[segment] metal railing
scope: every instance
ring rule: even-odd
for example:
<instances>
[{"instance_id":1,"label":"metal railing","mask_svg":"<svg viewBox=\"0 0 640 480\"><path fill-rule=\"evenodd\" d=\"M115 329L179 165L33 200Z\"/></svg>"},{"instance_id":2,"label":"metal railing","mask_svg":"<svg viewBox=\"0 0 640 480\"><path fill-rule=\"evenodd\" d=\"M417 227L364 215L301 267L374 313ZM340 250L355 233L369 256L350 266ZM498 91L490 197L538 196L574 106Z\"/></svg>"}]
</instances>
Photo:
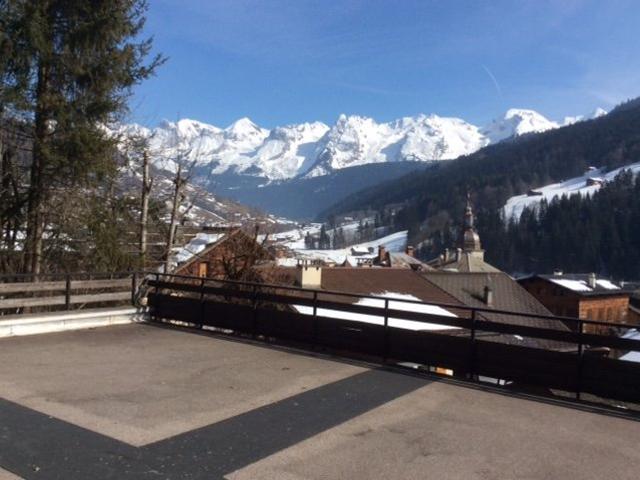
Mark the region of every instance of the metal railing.
<instances>
[{"instance_id":1,"label":"metal railing","mask_svg":"<svg viewBox=\"0 0 640 480\"><path fill-rule=\"evenodd\" d=\"M604 327L621 330L630 330L633 325L563 317L557 317L447 303L402 299L261 283L239 282L153 272L124 272L104 274L93 273L40 275L39 282L31 282L28 275L0 275L0 314L31 313L76 309L86 306L147 305L152 320L179 322L269 341L282 341L306 348L323 349L345 356L363 356L383 362L405 363L452 371L455 376L470 379L486 378L500 379L514 385L572 392L578 398L584 394L630 402L640 402L640 364L594 354L597 349L610 349L614 352L640 351L640 340L588 332L589 327ZM426 313L417 308L426 305L446 310L446 314ZM373 300L380 306L371 306Z\"/></svg>"},{"instance_id":2,"label":"metal railing","mask_svg":"<svg viewBox=\"0 0 640 480\"><path fill-rule=\"evenodd\" d=\"M179 321L200 327L207 326L257 338L282 340L315 348L326 348L344 355L363 355L395 363L405 362L447 369L464 378L488 377L522 385L573 392L578 399L583 394L640 403L640 364L594 354L595 347L611 349L615 351L640 351L640 340L587 332L587 325L629 330L632 325L562 317L556 317L461 305L419 301L267 284L227 281L152 272L148 277L150 315L157 320ZM409 307L413 304L440 307L457 316L423 313ZM424 328L402 328L398 320L424 324ZM360 299L375 299L381 307L357 304ZM378 318L378 322L353 320L356 315Z\"/></svg>"}]
</instances>

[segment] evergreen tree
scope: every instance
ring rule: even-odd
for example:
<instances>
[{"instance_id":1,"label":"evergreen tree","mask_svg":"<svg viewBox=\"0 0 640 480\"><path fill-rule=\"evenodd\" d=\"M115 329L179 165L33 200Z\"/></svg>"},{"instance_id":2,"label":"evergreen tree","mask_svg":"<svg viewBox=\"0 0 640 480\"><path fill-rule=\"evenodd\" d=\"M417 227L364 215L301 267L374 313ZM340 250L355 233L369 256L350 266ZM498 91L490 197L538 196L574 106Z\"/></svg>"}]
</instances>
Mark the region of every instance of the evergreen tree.
<instances>
[{"instance_id":1,"label":"evergreen tree","mask_svg":"<svg viewBox=\"0 0 640 480\"><path fill-rule=\"evenodd\" d=\"M3 112L22 117L33 124L33 148L27 196L24 270L36 274L41 271L45 230L47 226L47 205L55 191L73 189L77 191L98 184L114 172L114 139L107 136L103 127L125 113L131 88L150 76L163 61L158 55L146 61L151 49L151 40L136 40L144 25L147 0L4 0L4 8L0 9L0 20L4 41L10 45L10 60L3 62L1 94Z\"/></svg>"}]
</instances>

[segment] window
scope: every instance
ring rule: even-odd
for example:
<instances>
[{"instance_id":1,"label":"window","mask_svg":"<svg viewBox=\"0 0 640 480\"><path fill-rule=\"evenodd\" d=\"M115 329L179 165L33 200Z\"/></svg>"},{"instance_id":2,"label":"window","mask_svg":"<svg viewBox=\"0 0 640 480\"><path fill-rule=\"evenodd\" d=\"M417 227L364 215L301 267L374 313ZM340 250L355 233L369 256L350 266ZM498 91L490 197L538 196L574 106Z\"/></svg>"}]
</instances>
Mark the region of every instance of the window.
<instances>
[{"instance_id":1,"label":"window","mask_svg":"<svg viewBox=\"0 0 640 480\"><path fill-rule=\"evenodd\" d=\"M198 277L207 277L208 273L208 262L200 262L198 265Z\"/></svg>"}]
</instances>

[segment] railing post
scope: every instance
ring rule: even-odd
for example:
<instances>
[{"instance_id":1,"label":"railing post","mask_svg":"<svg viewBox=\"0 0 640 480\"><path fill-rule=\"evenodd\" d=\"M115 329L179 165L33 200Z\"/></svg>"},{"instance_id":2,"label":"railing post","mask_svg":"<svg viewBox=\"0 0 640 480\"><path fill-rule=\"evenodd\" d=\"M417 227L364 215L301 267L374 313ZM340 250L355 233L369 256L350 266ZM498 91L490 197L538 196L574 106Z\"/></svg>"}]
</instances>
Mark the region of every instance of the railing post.
<instances>
[{"instance_id":1,"label":"railing post","mask_svg":"<svg viewBox=\"0 0 640 480\"><path fill-rule=\"evenodd\" d=\"M132 306L135 306L136 302L136 296L138 287L137 282L137 273L133 271L131 281L131 300Z\"/></svg>"},{"instance_id":2,"label":"railing post","mask_svg":"<svg viewBox=\"0 0 640 480\"><path fill-rule=\"evenodd\" d=\"M581 320L579 320L579 333L578 356L578 363L576 385L576 400L581 400L582 376L583 365L584 349L583 339L584 327L584 322Z\"/></svg>"},{"instance_id":3,"label":"railing post","mask_svg":"<svg viewBox=\"0 0 640 480\"><path fill-rule=\"evenodd\" d=\"M252 337L255 339L257 336L257 297L258 293L256 284L253 287L253 322L252 328L253 332Z\"/></svg>"},{"instance_id":4,"label":"railing post","mask_svg":"<svg viewBox=\"0 0 640 480\"><path fill-rule=\"evenodd\" d=\"M470 350L469 367L468 377L471 381L476 373L476 316L477 314L475 309L472 309L471 314L471 320L470 343Z\"/></svg>"},{"instance_id":5,"label":"railing post","mask_svg":"<svg viewBox=\"0 0 640 480\"><path fill-rule=\"evenodd\" d=\"M389 299L385 299L384 304L384 343L383 362L386 363L388 359L389 351L389 334L388 323L389 319L388 314L389 303Z\"/></svg>"},{"instance_id":6,"label":"railing post","mask_svg":"<svg viewBox=\"0 0 640 480\"><path fill-rule=\"evenodd\" d=\"M199 328L202 329L204 325L204 306L205 308L204 299L204 292L205 280L206 279L202 278L200 284L200 315L199 319L200 321Z\"/></svg>"},{"instance_id":7,"label":"railing post","mask_svg":"<svg viewBox=\"0 0 640 480\"><path fill-rule=\"evenodd\" d=\"M318 330L317 308L318 292L316 289L313 293L313 343L314 349L318 348Z\"/></svg>"},{"instance_id":8,"label":"railing post","mask_svg":"<svg viewBox=\"0 0 640 480\"><path fill-rule=\"evenodd\" d=\"M71 278L70 274L66 274L65 283L65 308L66 310L70 310L71 298L70 299L71 293Z\"/></svg>"}]
</instances>

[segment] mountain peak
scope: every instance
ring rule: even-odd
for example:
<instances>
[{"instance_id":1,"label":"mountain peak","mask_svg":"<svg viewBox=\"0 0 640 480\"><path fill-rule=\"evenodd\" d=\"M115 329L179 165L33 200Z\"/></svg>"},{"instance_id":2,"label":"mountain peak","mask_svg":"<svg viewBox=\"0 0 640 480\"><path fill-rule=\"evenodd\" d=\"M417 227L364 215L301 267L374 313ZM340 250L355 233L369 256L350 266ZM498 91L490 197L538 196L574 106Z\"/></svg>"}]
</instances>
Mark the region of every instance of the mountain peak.
<instances>
[{"instance_id":1,"label":"mountain peak","mask_svg":"<svg viewBox=\"0 0 640 480\"><path fill-rule=\"evenodd\" d=\"M242 117L234 122L225 129L226 131L243 132L255 130L259 130L260 129L250 118L246 117Z\"/></svg>"},{"instance_id":2,"label":"mountain peak","mask_svg":"<svg viewBox=\"0 0 640 480\"><path fill-rule=\"evenodd\" d=\"M496 143L509 138L531 133L541 132L559 127L558 123L551 121L536 111L528 109L516 108L511 108L504 114L503 118L495 120L481 131L487 137L491 143Z\"/></svg>"}]
</instances>

